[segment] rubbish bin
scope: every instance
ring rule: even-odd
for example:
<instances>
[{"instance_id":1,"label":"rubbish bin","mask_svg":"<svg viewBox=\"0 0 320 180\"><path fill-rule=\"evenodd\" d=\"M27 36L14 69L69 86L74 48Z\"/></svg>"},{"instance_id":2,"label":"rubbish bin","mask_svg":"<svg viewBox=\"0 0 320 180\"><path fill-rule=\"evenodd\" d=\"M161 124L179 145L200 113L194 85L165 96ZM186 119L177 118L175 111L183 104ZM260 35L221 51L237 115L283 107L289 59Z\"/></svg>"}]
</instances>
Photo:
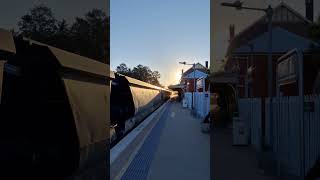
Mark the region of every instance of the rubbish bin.
<instances>
[{"instance_id":1,"label":"rubbish bin","mask_svg":"<svg viewBox=\"0 0 320 180\"><path fill-rule=\"evenodd\" d=\"M246 130L246 126L244 122L238 117L233 117L233 145L248 145L248 132Z\"/></svg>"}]
</instances>

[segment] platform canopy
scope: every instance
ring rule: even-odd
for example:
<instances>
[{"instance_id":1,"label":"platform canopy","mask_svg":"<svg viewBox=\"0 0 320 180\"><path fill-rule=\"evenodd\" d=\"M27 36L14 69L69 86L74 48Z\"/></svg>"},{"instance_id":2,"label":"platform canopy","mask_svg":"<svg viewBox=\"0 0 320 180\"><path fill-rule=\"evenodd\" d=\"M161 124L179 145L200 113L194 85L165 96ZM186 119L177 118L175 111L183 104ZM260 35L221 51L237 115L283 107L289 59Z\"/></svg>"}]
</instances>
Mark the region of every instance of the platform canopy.
<instances>
[{"instance_id":1,"label":"platform canopy","mask_svg":"<svg viewBox=\"0 0 320 180\"><path fill-rule=\"evenodd\" d=\"M185 88L185 85L183 84L175 84L177 85L172 85L168 86L169 89L174 90L181 89Z\"/></svg>"},{"instance_id":2,"label":"platform canopy","mask_svg":"<svg viewBox=\"0 0 320 180\"><path fill-rule=\"evenodd\" d=\"M222 72L218 72L220 73L213 74L210 76L210 80L212 83L233 84L237 84L239 83L239 79L237 74L236 73Z\"/></svg>"}]
</instances>

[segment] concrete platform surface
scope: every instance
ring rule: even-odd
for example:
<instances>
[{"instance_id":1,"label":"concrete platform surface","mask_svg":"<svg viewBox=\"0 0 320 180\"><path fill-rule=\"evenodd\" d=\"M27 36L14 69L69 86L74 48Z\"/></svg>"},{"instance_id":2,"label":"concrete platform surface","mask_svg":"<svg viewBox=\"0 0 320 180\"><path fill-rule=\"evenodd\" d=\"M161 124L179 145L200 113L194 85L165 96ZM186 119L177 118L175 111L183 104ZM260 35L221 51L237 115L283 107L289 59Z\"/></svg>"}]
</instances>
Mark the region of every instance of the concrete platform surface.
<instances>
[{"instance_id":1,"label":"concrete platform surface","mask_svg":"<svg viewBox=\"0 0 320 180\"><path fill-rule=\"evenodd\" d=\"M158 147L154 156L148 176L148 180L181 180L179 179L188 180L210 180L210 136L201 132L201 120L193 117L189 109L183 109L181 103L173 103L169 112L168 113L164 128L159 141Z\"/></svg>"},{"instance_id":2,"label":"concrete platform surface","mask_svg":"<svg viewBox=\"0 0 320 180\"><path fill-rule=\"evenodd\" d=\"M210 135L201 133L201 120L193 117L189 109L184 109L180 103L176 102L171 102L167 109L163 112L161 117L146 139L141 147L138 151L125 172L121 178L123 180L174 180L210 180Z\"/></svg>"},{"instance_id":3,"label":"concrete platform surface","mask_svg":"<svg viewBox=\"0 0 320 180\"><path fill-rule=\"evenodd\" d=\"M271 180L275 180L278 178L264 175L263 171L258 168L258 157L256 152L249 146L232 146L232 130L223 128L215 128L213 131L213 138L211 142L211 146L213 149L213 154L211 157L213 162L211 166L213 179L214 180Z\"/></svg>"}]
</instances>

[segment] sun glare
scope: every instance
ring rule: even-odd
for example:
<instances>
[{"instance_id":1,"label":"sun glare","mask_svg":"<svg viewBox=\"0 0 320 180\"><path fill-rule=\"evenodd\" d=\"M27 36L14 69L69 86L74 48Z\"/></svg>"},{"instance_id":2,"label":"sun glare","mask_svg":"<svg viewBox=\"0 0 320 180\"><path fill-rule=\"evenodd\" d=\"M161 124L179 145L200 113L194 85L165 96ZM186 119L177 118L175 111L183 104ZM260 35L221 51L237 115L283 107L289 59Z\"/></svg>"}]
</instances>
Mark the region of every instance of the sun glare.
<instances>
[{"instance_id":1,"label":"sun glare","mask_svg":"<svg viewBox=\"0 0 320 180\"><path fill-rule=\"evenodd\" d=\"M177 71L175 74L175 83L179 83L181 78L181 71Z\"/></svg>"}]
</instances>

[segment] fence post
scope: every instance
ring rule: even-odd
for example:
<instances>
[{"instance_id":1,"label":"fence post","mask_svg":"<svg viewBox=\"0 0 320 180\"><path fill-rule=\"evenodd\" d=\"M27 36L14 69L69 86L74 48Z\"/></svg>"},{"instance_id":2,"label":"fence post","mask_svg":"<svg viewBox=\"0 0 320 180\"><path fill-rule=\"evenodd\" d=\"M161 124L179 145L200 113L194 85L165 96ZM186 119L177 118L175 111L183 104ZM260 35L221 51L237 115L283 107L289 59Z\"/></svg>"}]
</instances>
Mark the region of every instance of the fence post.
<instances>
[{"instance_id":1,"label":"fence post","mask_svg":"<svg viewBox=\"0 0 320 180\"><path fill-rule=\"evenodd\" d=\"M306 175L305 168L305 129L304 112L304 102L306 97L302 96L302 98L299 98L300 102L299 100L301 115L301 137L302 135L301 140L302 140L301 145L302 145L301 148L302 158L301 156L302 172L301 170L302 174L302 178L303 177Z\"/></svg>"}]
</instances>

